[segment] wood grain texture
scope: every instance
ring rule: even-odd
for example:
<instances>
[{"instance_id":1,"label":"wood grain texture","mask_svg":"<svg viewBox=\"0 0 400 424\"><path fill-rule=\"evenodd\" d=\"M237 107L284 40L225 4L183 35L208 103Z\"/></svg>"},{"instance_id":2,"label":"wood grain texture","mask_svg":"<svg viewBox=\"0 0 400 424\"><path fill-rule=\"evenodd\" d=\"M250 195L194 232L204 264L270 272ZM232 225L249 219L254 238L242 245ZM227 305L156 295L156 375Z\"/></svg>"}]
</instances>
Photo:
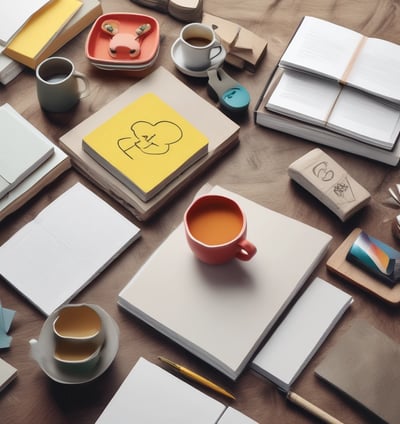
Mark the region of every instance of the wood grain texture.
<instances>
[{"instance_id":1,"label":"wood grain texture","mask_svg":"<svg viewBox=\"0 0 400 424\"><path fill-rule=\"evenodd\" d=\"M372 199L369 206L344 223L308 193L289 179L287 172L289 164L316 146L312 143L264 128L255 126L252 114L259 95L302 17L310 15L330 20L368 35L383 38L400 44L400 3L394 0L206 0L203 5L206 12L235 22L268 39L268 52L255 74L225 66L225 71L246 87L251 97L249 113L236 121L241 125L240 145L197 179L149 222L140 225L127 211L74 170L68 171L14 214L0 223L0 244L5 241L56 197L77 181L81 181L142 228L142 238L129 248L88 287L75 298L76 302L98 303L117 321L121 332L120 348L114 364L103 376L91 383L81 386L65 386L51 382L30 358L28 340L38 336L45 318L0 278L0 298L3 305L17 311L11 331L13 342L10 349L0 353L3 358L18 369L18 376L0 396L0 414L2 422L13 424L26 423L94 423L140 355L156 363L158 354L169 357L212 379L236 395L237 400L230 404L261 423L297 424L318 423L316 419L289 402L274 386L247 370L234 384L171 342L118 308L116 301L119 292L154 250L181 220L185 209L198 189L207 182L223 186L274 210L312 225L334 236L327 259L355 227L362 228L373 236L395 247L400 247L391 232L391 222L399 210L388 199L387 189L400 181L398 169L329 148L323 149L371 193ZM88 74L92 93L72 112L58 117L44 114L38 106L33 70L26 70L9 85L0 87L0 103L8 102L28 120L57 144L59 137L137 81L141 77L95 69L85 57L84 49L88 29L57 52L75 62L76 70ZM298 379L292 390L347 424L371 423L371 417L362 407L350 401L316 379L313 370L355 317L362 317L400 343L399 310L327 271L325 259L313 273L354 295L355 302ZM207 94L206 81L185 76L176 69L170 55L170 49L183 24L164 14L141 7L127 0L103 0L104 12L132 12L149 14L159 20L161 32L161 50L157 61L206 99L213 104Z\"/></svg>"}]
</instances>

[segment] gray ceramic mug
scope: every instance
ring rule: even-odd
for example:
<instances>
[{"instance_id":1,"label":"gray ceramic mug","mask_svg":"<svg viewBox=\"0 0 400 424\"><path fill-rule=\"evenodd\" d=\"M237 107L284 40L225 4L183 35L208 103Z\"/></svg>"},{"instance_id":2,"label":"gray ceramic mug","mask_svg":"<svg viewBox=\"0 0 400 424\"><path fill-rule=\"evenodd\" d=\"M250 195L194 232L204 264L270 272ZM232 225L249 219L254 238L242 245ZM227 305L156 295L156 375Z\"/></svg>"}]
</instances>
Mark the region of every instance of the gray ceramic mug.
<instances>
[{"instance_id":1,"label":"gray ceramic mug","mask_svg":"<svg viewBox=\"0 0 400 424\"><path fill-rule=\"evenodd\" d=\"M76 71L73 63L68 59L64 57L51 57L41 62L36 69L37 96L40 104L43 109L49 112L65 112L73 108L80 100L89 94L89 82L86 76L81 73ZM79 79L82 83L78 83Z\"/></svg>"}]
</instances>

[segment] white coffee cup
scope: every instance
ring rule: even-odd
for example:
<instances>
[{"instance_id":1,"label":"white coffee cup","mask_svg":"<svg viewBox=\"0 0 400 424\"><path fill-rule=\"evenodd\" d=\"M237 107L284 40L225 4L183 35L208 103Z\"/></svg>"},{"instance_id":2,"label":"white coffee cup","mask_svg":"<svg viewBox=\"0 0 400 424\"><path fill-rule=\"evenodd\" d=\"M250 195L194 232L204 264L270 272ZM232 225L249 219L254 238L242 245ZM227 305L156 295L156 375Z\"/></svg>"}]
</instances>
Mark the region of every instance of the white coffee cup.
<instances>
[{"instance_id":1,"label":"white coffee cup","mask_svg":"<svg viewBox=\"0 0 400 424\"><path fill-rule=\"evenodd\" d=\"M81 73L76 71L73 63L68 59L64 57L51 57L41 62L36 69L37 96L40 104L43 109L49 112L65 112L73 108L81 99L89 94L89 82L86 76ZM79 79L83 84L78 84Z\"/></svg>"},{"instance_id":2,"label":"white coffee cup","mask_svg":"<svg viewBox=\"0 0 400 424\"><path fill-rule=\"evenodd\" d=\"M185 25L182 29L179 37L181 44L182 53L184 64L187 68L195 70L209 69L212 60L221 53L222 49L220 41L218 40L214 31L211 27L205 24L196 22Z\"/></svg>"}]
</instances>

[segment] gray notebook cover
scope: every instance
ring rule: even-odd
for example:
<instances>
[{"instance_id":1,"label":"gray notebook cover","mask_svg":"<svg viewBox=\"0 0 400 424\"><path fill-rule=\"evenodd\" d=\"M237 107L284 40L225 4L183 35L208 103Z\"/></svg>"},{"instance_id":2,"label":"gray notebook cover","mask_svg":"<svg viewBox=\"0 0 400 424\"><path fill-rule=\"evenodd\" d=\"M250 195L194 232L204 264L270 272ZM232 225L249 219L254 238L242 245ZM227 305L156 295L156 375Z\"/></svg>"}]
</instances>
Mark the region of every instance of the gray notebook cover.
<instances>
[{"instance_id":1,"label":"gray notebook cover","mask_svg":"<svg viewBox=\"0 0 400 424\"><path fill-rule=\"evenodd\" d=\"M329 350L326 356L315 370L316 375L325 380L364 406L387 423L396 424L400 422L399 396L400 392L400 345L378 330L363 320L356 320L341 338L338 343Z\"/></svg>"}]
</instances>

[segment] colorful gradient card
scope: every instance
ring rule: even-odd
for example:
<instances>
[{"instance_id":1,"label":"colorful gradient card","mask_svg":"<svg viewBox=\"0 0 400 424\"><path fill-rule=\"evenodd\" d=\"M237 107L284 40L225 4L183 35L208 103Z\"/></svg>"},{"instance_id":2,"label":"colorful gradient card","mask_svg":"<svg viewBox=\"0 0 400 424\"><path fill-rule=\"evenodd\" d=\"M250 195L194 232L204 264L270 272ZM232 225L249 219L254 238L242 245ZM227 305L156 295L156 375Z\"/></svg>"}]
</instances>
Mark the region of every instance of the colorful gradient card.
<instances>
[{"instance_id":1,"label":"colorful gradient card","mask_svg":"<svg viewBox=\"0 0 400 424\"><path fill-rule=\"evenodd\" d=\"M384 243L370 236L363 231L362 231L352 245L346 257L348 261L379 277L382 280L392 288L400 279L400 252L396 250Z\"/></svg>"}]
</instances>

